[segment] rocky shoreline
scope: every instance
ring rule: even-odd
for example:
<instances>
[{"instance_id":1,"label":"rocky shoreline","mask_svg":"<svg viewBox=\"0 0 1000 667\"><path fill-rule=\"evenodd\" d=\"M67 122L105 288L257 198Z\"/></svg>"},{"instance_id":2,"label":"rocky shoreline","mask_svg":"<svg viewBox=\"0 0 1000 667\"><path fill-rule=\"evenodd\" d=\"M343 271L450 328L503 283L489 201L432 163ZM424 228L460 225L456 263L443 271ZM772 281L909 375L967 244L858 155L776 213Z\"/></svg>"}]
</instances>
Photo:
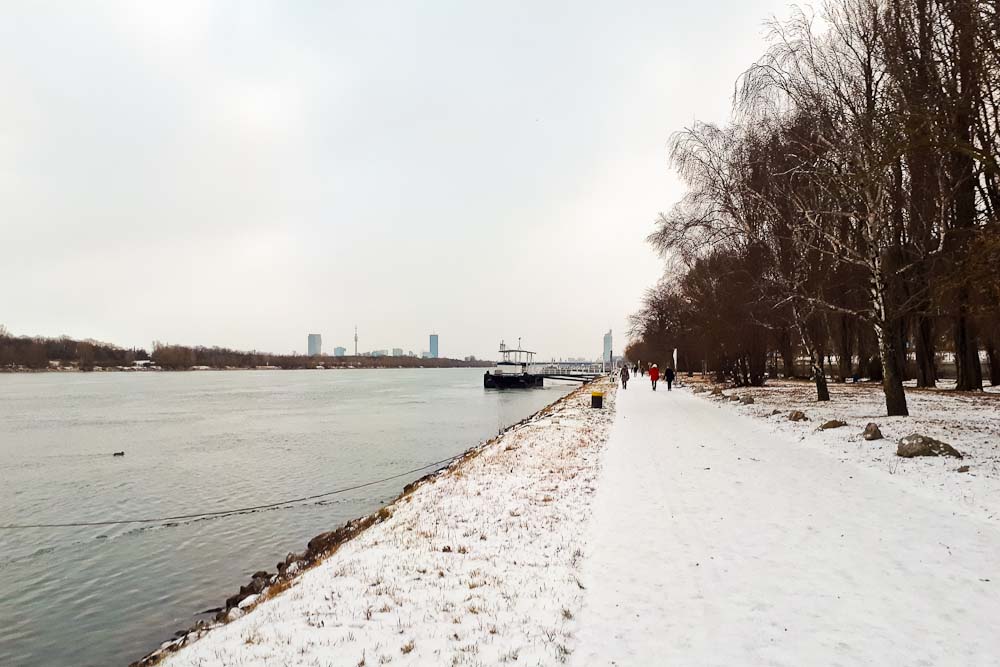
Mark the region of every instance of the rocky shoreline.
<instances>
[{"instance_id":1,"label":"rocky shoreline","mask_svg":"<svg viewBox=\"0 0 1000 667\"><path fill-rule=\"evenodd\" d=\"M238 619L266 600L271 599L292 586L303 574L335 554L340 547L359 536L372 527L392 517L394 508L423 486L444 475L456 473L469 462L477 457L508 434L551 413L564 403L588 394L593 383L588 383L506 429L498 435L467 450L445 465L404 486L400 494L378 511L347 522L336 529L318 534L308 542L303 552L289 552L284 559L276 564L274 573L263 569L254 573L247 584L240 587L239 591L228 597L222 606L206 610L201 614L214 613L213 620L199 620L188 629L177 631L172 639L165 641L154 651L131 663L129 667L151 667L177 651L204 637L211 631Z\"/></svg>"}]
</instances>

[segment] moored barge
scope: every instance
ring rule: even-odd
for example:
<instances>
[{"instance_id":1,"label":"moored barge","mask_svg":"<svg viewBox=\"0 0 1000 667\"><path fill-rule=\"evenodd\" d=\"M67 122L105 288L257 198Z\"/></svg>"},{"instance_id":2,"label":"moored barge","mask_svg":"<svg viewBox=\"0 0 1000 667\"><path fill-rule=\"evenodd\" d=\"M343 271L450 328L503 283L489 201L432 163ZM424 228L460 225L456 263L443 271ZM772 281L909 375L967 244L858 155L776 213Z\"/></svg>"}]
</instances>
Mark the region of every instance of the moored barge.
<instances>
[{"instance_id":1,"label":"moored barge","mask_svg":"<svg viewBox=\"0 0 1000 667\"><path fill-rule=\"evenodd\" d=\"M519 340L518 348L510 349L502 341L499 352L500 358L495 367L485 372L483 381L485 389L527 388L543 387L544 377L534 363L534 352L521 349Z\"/></svg>"}]
</instances>

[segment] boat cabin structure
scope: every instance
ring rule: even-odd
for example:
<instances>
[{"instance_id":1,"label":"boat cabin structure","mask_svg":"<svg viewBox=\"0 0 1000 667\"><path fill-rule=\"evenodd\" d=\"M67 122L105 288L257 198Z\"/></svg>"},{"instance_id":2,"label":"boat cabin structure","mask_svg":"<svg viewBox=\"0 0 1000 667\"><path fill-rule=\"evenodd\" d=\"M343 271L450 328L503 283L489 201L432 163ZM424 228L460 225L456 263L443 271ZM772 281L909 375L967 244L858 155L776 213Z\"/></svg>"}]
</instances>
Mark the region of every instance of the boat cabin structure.
<instances>
[{"instance_id":1,"label":"boat cabin structure","mask_svg":"<svg viewBox=\"0 0 1000 667\"><path fill-rule=\"evenodd\" d=\"M567 382L588 382L604 374L601 363L558 362L540 363L535 362L535 352L523 349L519 339L517 348L508 348L502 341L499 348L500 359L493 368L485 372L483 380L485 389L497 389L542 387L545 379Z\"/></svg>"},{"instance_id":2,"label":"boat cabin structure","mask_svg":"<svg viewBox=\"0 0 1000 667\"><path fill-rule=\"evenodd\" d=\"M500 358L495 367L485 372L484 377L484 388L491 389L542 387L544 378L534 363L535 352L521 349L519 339L518 347L509 349L502 341L499 350Z\"/></svg>"}]
</instances>

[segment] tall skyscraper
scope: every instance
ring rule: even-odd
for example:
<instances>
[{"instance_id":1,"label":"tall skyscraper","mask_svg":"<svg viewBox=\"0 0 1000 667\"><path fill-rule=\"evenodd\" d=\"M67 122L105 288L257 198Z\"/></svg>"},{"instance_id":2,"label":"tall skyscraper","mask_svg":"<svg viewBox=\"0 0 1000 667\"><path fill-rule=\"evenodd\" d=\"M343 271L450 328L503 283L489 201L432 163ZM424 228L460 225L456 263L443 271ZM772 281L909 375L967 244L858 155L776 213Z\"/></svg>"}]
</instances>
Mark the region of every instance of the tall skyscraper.
<instances>
[{"instance_id":1,"label":"tall skyscraper","mask_svg":"<svg viewBox=\"0 0 1000 667\"><path fill-rule=\"evenodd\" d=\"M430 347L429 356L431 358L439 358L439 340L437 334L431 334L429 343Z\"/></svg>"},{"instance_id":2,"label":"tall skyscraper","mask_svg":"<svg viewBox=\"0 0 1000 667\"><path fill-rule=\"evenodd\" d=\"M318 356L322 354L322 340L320 334L309 334L307 344L309 356Z\"/></svg>"},{"instance_id":3,"label":"tall skyscraper","mask_svg":"<svg viewBox=\"0 0 1000 667\"><path fill-rule=\"evenodd\" d=\"M612 360L612 331L610 329L604 336L603 357L604 363L610 363Z\"/></svg>"}]
</instances>

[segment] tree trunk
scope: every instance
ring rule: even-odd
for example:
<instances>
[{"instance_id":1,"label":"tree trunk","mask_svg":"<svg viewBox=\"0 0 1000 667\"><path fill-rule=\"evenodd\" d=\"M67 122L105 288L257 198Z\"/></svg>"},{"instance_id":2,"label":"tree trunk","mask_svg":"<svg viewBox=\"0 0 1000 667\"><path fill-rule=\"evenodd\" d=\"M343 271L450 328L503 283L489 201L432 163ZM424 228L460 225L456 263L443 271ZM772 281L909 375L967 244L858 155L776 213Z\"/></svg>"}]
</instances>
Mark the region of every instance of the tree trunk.
<instances>
[{"instance_id":1,"label":"tree trunk","mask_svg":"<svg viewBox=\"0 0 1000 667\"><path fill-rule=\"evenodd\" d=\"M783 373L784 378L788 379L794 377L795 347L791 339L791 335L788 329L783 329L780 336L779 343L779 352L782 359Z\"/></svg>"},{"instance_id":2,"label":"tree trunk","mask_svg":"<svg viewBox=\"0 0 1000 667\"><path fill-rule=\"evenodd\" d=\"M908 337L908 330L906 318L900 317L895 320L892 331L893 339L892 343L894 351L896 355L896 367L900 377L904 381L910 379L908 371L906 348Z\"/></svg>"},{"instance_id":3,"label":"tree trunk","mask_svg":"<svg viewBox=\"0 0 1000 667\"><path fill-rule=\"evenodd\" d=\"M856 372L859 377L868 377L868 369L870 362L870 358L868 340L866 333L866 327L863 325L857 327L856 336L857 361Z\"/></svg>"},{"instance_id":4,"label":"tree trunk","mask_svg":"<svg viewBox=\"0 0 1000 667\"><path fill-rule=\"evenodd\" d=\"M871 357L869 361L867 374L870 379L874 381L882 382L884 378L883 365L881 355L876 355L878 356Z\"/></svg>"},{"instance_id":5,"label":"tree trunk","mask_svg":"<svg viewBox=\"0 0 1000 667\"><path fill-rule=\"evenodd\" d=\"M971 317L964 312L965 308L960 306L962 312L954 319L954 326L953 330L957 379L956 389L962 391L973 391L982 389L982 373L977 342Z\"/></svg>"},{"instance_id":6,"label":"tree trunk","mask_svg":"<svg viewBox=\"0 0 1000 667\"><path fill-rule=\"evenodd\" d=\"M716 377L716 381L719 383L725 383L727 379L728 360L726 355L722 355L719 361L719 365L717 366Z\"/></svg>"},{"instance_id":7,"label":"tree trunk","mask_svg":"<svg viewBox=\"0 0 1000 667\"><path fill-rule=\"evenodd\" d=\"M854 334L855 324L852 318L847 315L840 315L839 328L837 339L838 371L838 382L846 382L846 379L852 375L852 345L855 337Z\"/></svg>"},{"instance_id":8,"label":"tree trunk","mask_svg":"<svg viewBox=\"0 0 1000 667\"><path fill-rule=\"evenodd\" d=\"M822 361L822 356L817 363L815 356L811 355L813 360L812 363L812 370L817 392L817 401L830 401L830 395L827 383L825 370Z\"/></svg>"},{"instance_id":9,"label":"tree trunk","mask_svg":"<svg viewBox=\"0 0 1000 667\"><path fill-rule=\"evenodd\" d=\"M876 336L878 340L881 354L882 366L882 380L887 412L887 416L908 416L908 410L901 376L897 364L898 356L893 348L894 335L880 327L876 327Z\"/></svg>"},{"instance_id":10,"label":"tree trunk","mask_svg":"<svg viewBox=\"0 0 1000 667\"><path fill-rule=\"evenodd\" d=\"M917 387L932 388L936 386L937 375L934 356L934 342L933 321L929 316L921 315L916 318L914 330L916 363L917 371Z\"/></svg>"},{"instance_id":11,"label":"tree trunk","mask_svg":"<svg viewBox=\"0 0 1000 667\"><path fill-rule=\"evenodd\" d=\"M805 317L800 312L797 307L793 305L793 315L801 342L809 356L811 369L811 375L815 383L817 392L817 401L830 401L830 396L827 384L824 363L824 351L821 346L815 344L816 340L809 335L810 331Z\"/></svg>"},{"instance_id":12,"label":"tree trunk","mask_svg":"<svg viewBox=\"0 0 1000 667\"><path fill-rule=\"evenodd\" d=\"M990 382L992 386L1000 386L1000 353L995 340L991 339L987 342L986 351L989 362L990 376Z\"/></svg>"},{"instance_id":13,"label":"tree trunk","mask_svg":"<svg viewBox=\"0 0 1000 667\"><path fill-rule=\"evenodd\" d=\"M879 254L875 253L872 257L872 272L873 282L871 296L878 317L874 324L874 330L882 362L882 382L888 416L908 416L905 394L897 362L898 358L894 345L896 338L893 319L888 316L886 300L886 284L884 271L885 267Z\"/></svg>"},{"instance_id":14,"label":"tree trunk","mask_svg":"<svg viewBox=\"0 0 1000 667\"><path fill-rule=\"evenodd\" d=\"M795 356L792 345L781 350L783 373L784 378L789 379L796 377L795 368Z\"/></svg>"},{"instance_id":15,"label":"tree trunk","mask_svg":"<svg viewBox=\"0 0 1000 667\"><path fill-rule=\"evenodd\" d=\"M959 286L954 301L956 310L953 329L958 390L982 390L982 378L977 339L968 309L971 300L970 289L964 274L963 260L967 255L977 214L976 199L976 178L975 160L971 151L974 129L974 107L979 84L977 80L976 29L972 3L964 0L947 5L954 31L956 83L957 89L951 115L953 120L952 139L955 145L950 154L953 219L951 226L961 232L954 240L953 257L957 260L953 269L958 274Z\"/></svg>"}]
</instances>

